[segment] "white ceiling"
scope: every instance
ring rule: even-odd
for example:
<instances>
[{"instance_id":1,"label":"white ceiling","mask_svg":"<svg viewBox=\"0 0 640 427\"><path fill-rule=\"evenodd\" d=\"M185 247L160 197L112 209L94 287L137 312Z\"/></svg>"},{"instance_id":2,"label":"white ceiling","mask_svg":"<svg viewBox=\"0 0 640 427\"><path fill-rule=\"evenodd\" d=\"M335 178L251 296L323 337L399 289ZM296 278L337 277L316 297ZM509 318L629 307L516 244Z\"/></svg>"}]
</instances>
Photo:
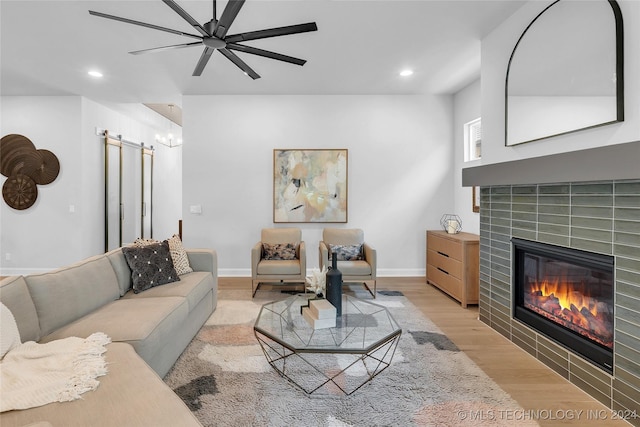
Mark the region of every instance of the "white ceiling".
<instances>
[{"instance_id":1,"label":"white ceiling","mask_svg":"<svg viewBox=\"0 0 640 427\"><path fill-rule=\"evenodd\" d=\"M262 78L254 81L216 51L201 76L196 78L191 75L202 51L202 46L143 55L129 55L129 51L189 42L193 39L89 15L88 9L193 33L194 29L160 0L119 1L115 0L69 1L48 0L36 1L18 1L0 0L1 37L0 64L0 93L4 95L80 95L107 103L173 103L181 106L181 95L216 94L392 94L453 93L478 78L480 70L480 40L526 2L519 1L428 1L252 0L246 1L228 34L316 21L319 31L254 41L245 44L308 60L303 67L246 54L238 53ZM212 0L178 0L179 4L199 22L204 23L212 18ZM99 80L88 77L87 72L94 68L103 71L104 77ZM407 79L397 75L402 68L412 68L416 73ZM217 7L219 16L227 2L220 0Z\"/></svg>"}]
</instances>

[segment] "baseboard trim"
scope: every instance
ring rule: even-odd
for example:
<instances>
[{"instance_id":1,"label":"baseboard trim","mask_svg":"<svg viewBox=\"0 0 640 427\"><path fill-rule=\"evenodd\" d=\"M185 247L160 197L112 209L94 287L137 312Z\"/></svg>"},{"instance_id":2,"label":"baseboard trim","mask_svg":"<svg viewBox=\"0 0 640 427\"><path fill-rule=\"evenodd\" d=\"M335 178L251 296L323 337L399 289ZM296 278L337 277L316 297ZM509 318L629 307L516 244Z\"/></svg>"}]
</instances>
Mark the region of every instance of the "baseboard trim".
<instances>
[{"instance_id":1,"label":"baseboard trim","mask_svg":"<svg viewBox=\"0 0 640 427\"><path fill-rule=\"evenodd\" d=\"M425 269L378 269L377 274L378 277L416 277L425 276ZM54 270L54 268L27 268L23 269L15 268L8 268L6 269L0 269L0 276L7 276L26 275L46 273ZM218 268L218 277L251 277L251 269L223 268ZM310 277L312 269L308 267L307 274Z\"/></svg>"},{"instance_id":2,"label":"baseboard trim","mask_svg":"<svg viewBox=\"0 0 640 427\"><path fill-rule=\"evenodd\" d=\"M378 269L377 274L378 277L420 277L426 275L425 269ZM251 277L251 269L234 269L218 268L218 277ZM310 277L312 269L308 268L306 274Z\"/></svg>"}]
</instances>

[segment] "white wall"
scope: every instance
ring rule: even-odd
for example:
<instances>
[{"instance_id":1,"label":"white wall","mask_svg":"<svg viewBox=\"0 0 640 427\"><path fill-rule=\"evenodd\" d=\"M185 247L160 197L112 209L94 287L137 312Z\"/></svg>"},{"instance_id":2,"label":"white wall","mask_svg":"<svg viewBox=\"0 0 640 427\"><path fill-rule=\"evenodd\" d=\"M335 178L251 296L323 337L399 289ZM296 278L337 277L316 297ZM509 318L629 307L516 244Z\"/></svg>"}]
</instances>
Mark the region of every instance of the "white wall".
<instances>
[{"instance_id":1,"label":"white wall","mask_svg":"<svg viewBox=\"0 0 640 427\"><path fill-rule=\"evenodd\" d=\"M366 237L378 250L378 275L423 275L425 267L425 230L439 227L440 216L454 209L452 159L452 96L185 96L183 100L183 134L186 142L183 151L183 212L185 245L192 247L210 247L218 250L220 276L250 276L250 249L259 239L261 228L290 226L301 227L308 250L308 268L318 266L317 246L324 226L363 228ZM273 152L274 148L347 148L349 152L348 175L348 224L273 224ZM190 206L201 205L202 214L189 214Z\"/></svg>"},{"instance_id":2,"label":"white wall","mask_svg":"<svg viewBox=\"0 0 640 427\"><path fill-rule=\"evenodd\" d=\"M47 185L38 185L38 196L34 206L24 210L13 210L4 201L0 202L0 221L1 225L0 248L0 262L2 274L7 275L18 269L29 270L57 266L77 259L85 248L86 240L81 238L80 212L84 209L82 198L82 184L83 165L79 151L80 131L79 122L82 106L80 97L2 97L0 106L2 114L1 135L20 134L30 139L37 149L48 149L56 155L60 163L60 173L55 181ZM69 205L75 205L77 214L69 213ZM3 185L6 178L2 177Z\"/></svg>"},{"instance_id":3,"label":"white wall","mask_svg":"<svg viewBox=\"0 0 640 427\"><path fill-rule=\"evenodd\" d=\"M526 4L490 34L482 42L482 108L483 128L482 165L603 146L640 140L640 81L637 77L640 72L640 1L618 0L623 15L624 25L625 114L625 122L619 123L510 147L505 147L504 131L505 121L504 110L505 80L508 61L516 42L525 28L546 5L544 2L532 1Z\"/></svg>"},{"instance_id":4,"label":"white wall","mask_svg":"<svg viewBox=\"0 0 640 427\"><path fill-rule=\"evenodd\" d=\"M20 211L10 208L3 200L0 204L0 275L25 274L48 270L75 262L103 251L104 219L104 167L102 138L96 135L95 128L109 129L112 134L122 134L125 139L152 142L157 131L155 127L137 120L130 115L117 112L88 99L79 97L0 97L0 132L2 136L13 133L25 135L39 148L48 149L58 156L61 170L58 178L51 184L38 187L39 192L37 201L31 208ZM156 153L154 236L165 238L177 231L177 222L180 217L181 163L180 150L159 146ZM164 126L161 120L156 120L159 126ZM139 188L139 181L133 185Z\"/></svg>"},{"instance_id":5,"label":"white wall","mask_svg":"<svg viewBox=\"0 0 640 427\"><path fill-rule=\"evenodd\" d=\"M453 122L454 156L453 161L455 173L453 181L455 190L455 204L454 213L458 214L461 218L463 231L479 234L479 213L473 212L472 197L472 187L462 187L462 168L477 165L479 161L464 162L464 146L465 142L464 125L471 121L481 117L481 85L480 78L454 95L453 101L454 109ZM483 139L482 153L484 157L484 137ZM484 128L484 117L482 124Z\"/></svg>"}]
</instances>

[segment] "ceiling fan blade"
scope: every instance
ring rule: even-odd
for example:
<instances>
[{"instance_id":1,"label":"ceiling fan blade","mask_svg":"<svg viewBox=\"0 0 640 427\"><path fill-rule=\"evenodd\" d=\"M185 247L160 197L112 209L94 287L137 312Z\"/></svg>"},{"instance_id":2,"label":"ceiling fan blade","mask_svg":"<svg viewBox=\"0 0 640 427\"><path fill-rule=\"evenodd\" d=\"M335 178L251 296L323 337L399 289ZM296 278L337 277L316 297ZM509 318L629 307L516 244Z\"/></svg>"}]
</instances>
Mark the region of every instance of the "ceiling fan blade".
<instances>
[{"instance_id":1,"label":"ceiling fan blade","mask_svg":"<svg viewBox=\"0 0 640 427\"><path fill-rule=\"evenodd\" d=\"M201 39L202 37L194 34L186 33L180 31L143 22L133 20L103 13L90 10L88 11L91 15L114 20L119 21L126 23L145 27L153 29L167 32L175 34L194 38Z\"/></svg>"},{"instance_id":2,"label":"ceiling fan blade","mask_svg":"<svg viewBox=\"0 0 640 427\"><path fill-rule=\"evenodd\" d=\"M227 43L227 49L240 51L243 52L273 59L298 65L303 66L306 62L306 60L301 59L277 53L249 46L242 45L233 43Z\"/></svg>"},{"instance_id":3,"label":"ceiling fan blade","mask_svg":"<svg viewBox=\"0 0 640 427\"><path fill-rule=\"evenodd\" d=\"M201 75L211 56L215 50L215 49L207 47L206 46L193 72L192 76L199 76Z\"/></svg>"},{"instance_id":4,"label":"ceiling fan blade","mask_svg":"<svg viewBox=\"0 0 640 427\"><path fill-rule=\"evenodd\" d=\"M200 24L190 15L181 7L173 0L161 0L176 12L199 32L204 36L208 37L211 36Z\"/></svg>"},{"instance_id":5,"label":"ceiling fan blade","mask_svg":"<svg viewBox=\"0 0 640 427\"><path fill-rule=\"evenodd\" d=\"M172 45L160 47L141 50L134 51L128 52L131 54L136 55L148 53L154 53L173 49L177 49L191 47L201 45L203 44L201 40L200 42L184 43L185 44Z\"/></svg>"},{"instance_id":6,"label":"ceiling fan blade","mask_svg":"<svg viewBox=\"0 0 640 427\"><path fill-rule=\"evenodd\" d=\"M229 0L216 26L215 33L214 35L219 38L224 38L226 34L236 17L243 5L246 0Z\"/></svg>"},{"instance_id":7,"label":"ceiling fan blade","mask_svg":"<svg viewBox=\"0 0 640 427\"><path fill-rule=\"evenodd\" d=\"M237 66L246 74L250 76L253 80L260 78L260 76L235 54L229 50L225 48L218 50L232 62Z\"/></svg>"},{"instance_id":8,"label":"ceiling fan blade","mask_svg":"<svg viewBox=\"0 0 640 427\"><path fill-rule=\"evenodd\" d=\"M314 31L317 31L317 26L315 22L308 23L261 30L232 35L225 38L226 42L230 43L267 38Z\"/></svg>"}]
</instances>

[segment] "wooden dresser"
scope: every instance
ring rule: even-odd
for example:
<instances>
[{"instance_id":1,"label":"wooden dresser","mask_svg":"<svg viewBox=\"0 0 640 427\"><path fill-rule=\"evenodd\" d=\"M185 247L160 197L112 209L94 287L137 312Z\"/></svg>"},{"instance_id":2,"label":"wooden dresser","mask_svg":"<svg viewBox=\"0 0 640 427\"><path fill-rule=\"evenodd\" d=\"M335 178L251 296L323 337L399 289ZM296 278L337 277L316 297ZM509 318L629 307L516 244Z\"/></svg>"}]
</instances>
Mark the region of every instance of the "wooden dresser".
<instances>
[{"instance_id":1,"label":"wooden dresser","mask_svg":"<svg viewBox=\"0 0 640 427\"><path fill-rule=\"evenodd\" d=\"M444 231L436 230L428 230L426 238L427 253L426 262L426 282L440 289L461 303L462 307L466 308L470 304L478 304L479 300L479 235L462 232L455 234L449 234Z\"/></svg>"}]
</instances>

